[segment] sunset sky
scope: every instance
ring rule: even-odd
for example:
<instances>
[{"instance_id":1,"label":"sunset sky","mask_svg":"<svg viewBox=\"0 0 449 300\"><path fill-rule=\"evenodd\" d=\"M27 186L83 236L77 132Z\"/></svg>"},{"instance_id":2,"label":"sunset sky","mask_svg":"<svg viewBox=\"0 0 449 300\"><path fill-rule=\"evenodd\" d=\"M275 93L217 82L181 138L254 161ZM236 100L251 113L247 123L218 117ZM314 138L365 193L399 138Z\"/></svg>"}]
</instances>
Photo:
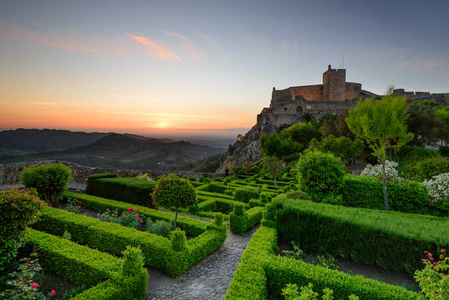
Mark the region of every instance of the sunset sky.
<instances>
[{"instance_id":1,"label":"sunset sky","mask_svg":"<svg viewBox=\"0 0 449 300\"><path fill-rule=\"evenodd\" d=\"M256 123L256 116L270 101L272 88L282 89L299 85L320 84L329 63L334 68L341 68L343 59L348 81L362 83L363 89L382 95L390 85L412 91L449 92L449 1L299 1L248 1L244 0L174 1L38 0L0 1L0 130L20 128L47 128L92 131L108 131L136 133L150 136L195 133L222 135L244 133Z\"/></svg>"}]
</instances>

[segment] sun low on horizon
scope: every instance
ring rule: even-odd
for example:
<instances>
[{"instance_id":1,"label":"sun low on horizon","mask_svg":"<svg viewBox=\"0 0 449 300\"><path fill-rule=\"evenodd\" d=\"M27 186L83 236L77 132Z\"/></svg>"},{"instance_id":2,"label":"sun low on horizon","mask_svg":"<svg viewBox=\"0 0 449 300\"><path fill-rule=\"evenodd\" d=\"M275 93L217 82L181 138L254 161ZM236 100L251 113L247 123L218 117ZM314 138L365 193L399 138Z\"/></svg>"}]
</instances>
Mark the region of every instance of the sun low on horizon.
<instances>
[{"instance_id":1,"label":"sun low on horizon","mask_svg":"<svg viewBox=\"0 0 449 300\"><path fill-rule=\"evenodd\" d=\"M449 42L446 38L445 12L449 9L448 2L440 1L430 4L401 1L390 3L388 9L376 3L365 3L322 1L311 3L307 1L127 1L26 1L3 1L0 5L0 130L20 128L43 128L94 131L108 131L144 134L182 134L204 132L218 135L243 134L256 123L257 114L270 103L272 88L285 89L292 86L320 84L328 64L347 69L347 81L362 83L364 89L381 94L391 85L409 90L441 93L449 91ZM431 19L411 23L407 16L427 11Z\"/></svg>"}]
</instances>

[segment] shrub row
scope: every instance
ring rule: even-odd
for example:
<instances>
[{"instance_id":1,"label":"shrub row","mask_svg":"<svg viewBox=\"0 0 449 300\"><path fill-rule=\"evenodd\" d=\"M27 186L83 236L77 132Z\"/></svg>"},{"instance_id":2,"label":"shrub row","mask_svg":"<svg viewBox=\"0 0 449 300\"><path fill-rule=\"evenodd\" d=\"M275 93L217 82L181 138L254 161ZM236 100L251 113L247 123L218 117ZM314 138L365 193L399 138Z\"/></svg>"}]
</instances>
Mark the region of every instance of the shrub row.
<instances>
[{"instance_id":1,"label":"shrub row","mask_svg":"<svg viewBox=\"0 0 449 300\"><path fill-rule=\"evenodd\" d=\"M93 210L97 212L103 212L107 209L120 212L127 211L132 206L136 212L140 209L139 213L150 218L154 221L159 220L164 220L169 222L173 222L175 217L172 213L167 213L145 207L122 202L90 195L73 193L70 192L65 194L68 197L83 201L82 202L82 206ZM177 226L183 230L188 234L193 236L197 236L205 232L207 225L208 224L201 221L181 216L178 216L177 221Z\"/></svg>"},{"instance_id":2,"label":"shrub row","mask_svg":"<svg viewBox=\"0 0 449 300\"><path fill-rule=\"evenodd\" d=\"M220 212L226 215L232 212L234 206L236 202L232 200L223 199L219 198L210 198L207 200L202 202L195 206L192 206L189 208L189 212L206 211L216 212ZM247 209L250 206L246 203L242 203Z\"/></svg>"},{"instance_id":3,"label":"shrub row","mask_svg":"<svg viewBox=\"0 0 449 300\"><path fill-rule=\"evenodd\" d=\"M234 274L233 279L225 296L225 300L244 300L249 299L256 300L261 299L266 299L266 277L264 269L265 260L270 254L274 254L274 250L277 245L277 234L276 229L263 226L261 226L253 235L242 256L241 261Z\"/></svg>"},{"instance_id":4,"label":"shrub row","mask_svg":"<svg viewBox=\"0 0 449 300\"><path fill-rule=\"evenodd\" d=\"M203 196L209 197L220 198L232 200L234 199L234 197L230 195L223 194L210 192L199 190L197 189L198 198L201 198Z\"/></svg>"},{"instance_id":5,"label":"shrub row","mask_svg":"<svg viewBox=\"0 0 449 300\"><path fill-rule=\"evenodd\" d=\"M175 251L171 246L170 240L159 236L129 228L113 223L105 222L95 219L65 211L51 208L48 208L43 211L41 219L33 227L57 235L62 235L66 231L70 232L73 240L115 255L121 255L128 245L141 248L145 258L145 265L159 269L168 275L173 276L177 276L183 273L186 269L217 249L222 246L226 238L226 224L219 227L209 224L207 230L202 234L195 238L188 241L186 248L182 251Z\"/></svg>"},{"instance_id":6,"label":"shrub row","mask_svg":"<svg viewBox=\"0 0 449 300\"><path fill-rule=\"evenodd\" d=\"M350 257L358 262L379 266L386 269L402 271L414 273L416 269L422 268L422 260L424 256L424 251L436 252L443 248L449 248L449 220L445 218L395 212L390 212L330 205L308 201L294 200L287 199L283 194L274 199L272 203L268 205L263 224L269 225L275 223L278 230L280 239L286 242L294 241L299 242L305 251L324 251L334 255L342 254Z\"/></svg>"},{"instance_id":7,"label":"shrub row","mask_svg":"<svg viewBox=\"0 0 449 300\"><path fill-rule=\"evenodd\" d=\"M236 234L243 235L246 231L254 226L261 221L264 207L258 206L253 207L246 211L244 211L242 204L236 204L233 211L229 214L230 224L230 231Z\"/></svg>"},{"instance_id":8,"label":"shrub row","mask_svg":"<svg viewBox=\"0 0 449 300\"><path fill-rule=\"evenodd\" d=\"M261 191L258 188L246 186L244 187L236 188L233 193L234 199L235 200L241 202L248 203L250 199L259 199Z\"/></svg>"},{"instance_id":9,"label":"shrub row","mask_svg":"<svg viewBox=\"0 0 449 300\"><path fill-rule=\"evenodd\" d=\"M304 286L312 283L315 291L317 291L321 297L323 295L322 290L326 288L330 288L334 291L333 296L337 299L348 299L348 296L352 294L356 295L361 299L423 299L420 295L400 287L381 282L358 275L350 275L343 272L309 264L302 261L284 257L269 255L264 268L267 280L267 289L268 295L275 299L280 296L283 288L290 283L296 284L299 286Z\"/></svg>"},{"instance_id":10,"label":"shrub row","mask_svg":"<svg viewBox=\"0 0 449 300\"><path fill-rule=\"evenodd\" d=\"M89 175L86 191L87 194L101 197L149 207L154 207L154 204L150 195L156 185L156 182L134 178L103 178L98 174L93 176L97 176L92 180ZM108 176L112 176L109 173Z\"/></svg>"},{"instance_id":11,"label":"shrub row","mask_svg":"<svg viewBox=\"0 0 449 300\"><path fill-rule=\"evenodd\" d=\"M124 252L127 263L123 264L123 260L112 256L46 233L30 229L29 240L30 244L38 249L41 264L45 270L49 270L53 271L67 281L79 285L83 284L91 288L72 299L144 299L146 291L148 279L147 271L141 265L142 257L139 250L135 249L128 249ZM104 283L97 284L106 279Z\"/></svg>"},{"instance_id":12,"label":"shrub row","mask_svg":"<svg viewBox=\"0 0 449 300\"><path fill-rule=\"evenodd\" d=\"M229 188L225 185L220 183L212 182L211 183L205 184L199 187L198 186L198 190L215 193L224 194L224 191L228 189Z\"/></svg>"},{"instance_id":13,"label":"shrub row","mask_svg":"<svg viewBox=\"0 0 449 300\"><path fill-rule=\"evenodd\" d=\"M274 256L274 249L277 244L277 229L261 226L253 235L251 240L242 256L241 262L236 271L225 296L225 300L264 299L278 299L281 294L281 289L285 287L287 283L295 283L301 286L311 282L321 290L326 287L333 288L335 299L347 299L348 295L355 294L362 299L422 299L418 294L408 291L401 287L395 286L358 276L349 275L345 273L311 265L289 258Z\"/></svg>"},{"instance_id":14,"label":"shrub row","mask_svg":"<svg viewBox=\"0 0 449 300\"><path fill-rule=\"evenodd\" d=\"M391 210L408 213L425 214L439 216L448 216L449 212L449 207L445 207L443 202L436 203L432 203L428 197L426 188L422 183L410 181L404 182L387 182L387 187L389 206ZM343 201L342 205L346 206L384 210L385 209L382 180L377 178L360 176L346 175L344 178Z\"/></svg>"}]
</instances>

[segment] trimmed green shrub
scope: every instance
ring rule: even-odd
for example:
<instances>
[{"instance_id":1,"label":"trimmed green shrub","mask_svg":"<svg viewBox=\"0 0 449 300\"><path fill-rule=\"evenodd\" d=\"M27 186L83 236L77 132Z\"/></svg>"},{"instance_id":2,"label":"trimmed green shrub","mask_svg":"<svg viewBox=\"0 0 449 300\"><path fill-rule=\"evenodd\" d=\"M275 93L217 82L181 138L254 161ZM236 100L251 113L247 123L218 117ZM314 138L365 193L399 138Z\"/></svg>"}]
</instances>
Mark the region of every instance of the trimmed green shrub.
<instances>
[{"instance_id":1,"label":"trimmed green shrub","mask_svg":"<svg viewBox=\"0 0 449 300\"><path fill-rule=\"evenodd\" d=\"M113 173L102 173L100 174L94 174L87 177L87 184L85 192L88 194L92 194L92 188L94 185L94 181L104 178L117 178L118 176L117 174Z\"/></svg>"},{"instance_id":2,"label":"trimmed green shrub","mask_svg":"<svg viewBox=\"0 0 449 300\"><path fill-rule=\"evenodd\" d=\"M441 248L449 248L449 222L447 218L381 211L366 209L345 207L307 201L288 200L284 195L279 195L271 204L267 205L268 212L265 217L275 221L280 239L287 242L294 241L304 246L304 251L323 251L333 255L342 254L362 263L378 265L382 268L412 273L417 269L422 268L422 253L427 250L435 253Z\"/></svg>"},{"instance_id":3,"label":"trimmed green shrub","mask_svg":"<svg viewBox=\"0 0 449 300\"><path fill-rule=\"evenodd\" d=\"M183 231L178 229L176 230L171 232L170 235L170 241L171 249L178 252L178 251L182 251L185 250L186 246L186 238L185 231Z\"/></svg>"},{"instance_id":4,"label":"trimmed green shrub","mask_svg":"<svg viewBox=\"0 0 449 300\"><path fill-rule=\"evenodd\" d=\"M26 188L35 188L39 194L41 199L54 204L58 203L58 198L61 193L67 190L68 185L72 178L70 169L61 163L56 163L52 164L44 164L37 166L31 166L24 169L21 174L20 179Z\"/></svg>"},{"instance_id":5,"label":"trimmed green shrub","mask_svg":"<svg viewBox=\"0 0 449 300\"><path fill-rule=\"evenodd\" d=\"M205 191L213 193L217 193L224 194L224 192L227 188L228 187L223 184L215 182L211 182L211 183L203 185L198 189L204 191Z\"/></svg>"},{"instance_id":6,"label":"trimmed green shrub","mask_svg":"<svg viewBox=\"0 0 449 300\"><path fill-rule=\"evenodd\" d=\"M148 228L148 232L156 235L164 237L169 238L170 232L172 229L172 225L170 222L163 220L158 220Z\"/></svg>"},{"instance_id":7,"label":"trimmed green shrub","mask_svg":"<svg viewBox=\"0 0 449 300\"><path fill-rule=\"evenodd\" d=\"M342 199L340 195L342 190L343 178L345 171L340 158L338 158L331 154L318 151L309 151L306 156L301 157L298 162L298 176L301 190L302 190L312 197L313 201L337 204L341 204Z\"/></svg>"},{"instance_id":8,"label":"trimmed green shrub","mask_svg":"<svg viewBox=\"0 0 449 300\"><path fill-rule=\"evenodd\" d=\"M266 257L271 254L274 254L274 250L277 245L277 234L276 229L261 226L253 235L242 256L241 261L236 270L233 277L233 281L230 283L229 288L225 295L225 300L245 300L249 299L256 300L261 300L266 299L266 287L267 281L264 268Z\"/></svg>"},{"instance_id":9,"label":"trimmed green shrub","mask_svg":"<svg viewBox=\"0 0 449 300\"><path fill-rule=\"evenodd\" d=\"M244 210L244 206L240 204L236 203L233 212L231 212L229 216L230 220L230 231L236 234L242 235L250 228L251 228L261 221L262 217L262 213L264 209L263 207L257 206L250 209L245 212Z\"/></svg>"},{"instance_id":10,"label":"trimmed green shrub","mask_svg":"<svg viewBox=\"0 0 449 300\"><path fill-rule=\"evenodd\" d=\"M188 180L179 178L179 177L173 174L168 175L170 176L163 176L158 182L156 186L153 191L152 196L156 203L163 206L168 208L172 207L176 207L176 212L174 220L173 230L177 229L176 228L176 222L179 208L186 208L193 205L197 202L197 194L195 188L190 184Z\"/></svg>"},{"instance_id":11,"label":"trimmed green shrub","mask_svg":"<svg viewBox=\"0 0 449 300\"><path fill-rule=\"evenodd\" d=\"M99 178L93 181L90 188L86 188L86 193L90 195L106 198L149 207L154 207L154 203L150 195L156 184L154 181L141 180L136 178Z\"/></svg>"},{"instance_id":12,"label":"trimmed green shrub","mask_svg":"<svg viewBox=\"0 0 449 300\"><path fill-rule=\"evenodd\" d=\"M12 189L0 191L0 238L1 242L0 253L0 271L2 271L12 262L13 262L17 254L17 251L26 240L26 227L38 220L41 211L46 205L46 203L40 200L37 196L35 191L21 190L18 188L12 188Z\"/></svg>"},{"instance_id":13,"label":"trimmed green shrub","mask_svg":"<svg viewBox=\"0 0 449 300\"><path fill-rule=\"evenodd\" d=\"M300 190L291 190L286 193L286 197L290 199L301 200L312 200L312 197L311 197L306 193Z\"/></svg>"},{"instance_id":14,"label":"trimmed green shrub","mask_svg":"<svg viewBox=\"0 0 449 300\"><path fill-rule=\"evenodd\" d=\"M426 188L422 183L411 181L406 181L402 182L387 182L390 210L408 213L425 214L439 216L448 216L449 209L441 203L432 203L428 196ZM375 209L384 210L383 185L382 180L377 178L360 176L356 176L348 174L344 176L343 200L342 205L346 206L355 207Z\"/></svg>"},{"instance_id":15,"label":"trimmed green shrub","mask_svg":"<svg viewBox=\"0 0 449 300\"><path fill-rule=\"evenodd\" d=\"M449 173L449 157L431 157L433 158L428 158L421 160L417 162L411 167L409 167L410 172L413 174L413 178L418 181L422 181L430 179L434 176L445 173Z\"/></svg>"},{"instance_id":16,"label":"trimmed green shrub","mask_svg":"<svg viewBox=\"0 0 449 300\"><path fill-rule=\"evenodd\" d=\"M263 207L265 206L265 202L264 204L261 199L250 199L249 204L251 208L254 207L259 206Z\"/></svg>"},{"instance_id":17,"label":"trimmed green shrub","mask_svg":"<svg viewBox=\"0 0 449 300\"><path fill-rule=\"evenodd\" d=\"M257 188L246 186L244 187L236 188L233 193L234 198L236 201L248 203L250 199L258 199L260 196L261 191Z\"/></svg>"},{"instance_id":18,"label":"trimmed green shrub","mask_svg":"<svg viewBox=\"0 0 449 300\"><path fill-rule=\"evenodd\" d=\"M214 219L213 224L216 226L220 227L222 225L224 217L222 213L218 212L219 213L214 213Z\"/></svg>"},{"instance_id":19,"label":"trimmed green shrub","mask_svg":"<svg viewBox=\"0 0 449 300\"><path fill-rule=\"evenodd\" d=\"M199 190L197 189L198 198L205 198L202 196L217 198L221 198L230 200L234 200L234 197L232 196L227 195L219 193L208 192L203 190Z\"/></svg>"}]
</instances>

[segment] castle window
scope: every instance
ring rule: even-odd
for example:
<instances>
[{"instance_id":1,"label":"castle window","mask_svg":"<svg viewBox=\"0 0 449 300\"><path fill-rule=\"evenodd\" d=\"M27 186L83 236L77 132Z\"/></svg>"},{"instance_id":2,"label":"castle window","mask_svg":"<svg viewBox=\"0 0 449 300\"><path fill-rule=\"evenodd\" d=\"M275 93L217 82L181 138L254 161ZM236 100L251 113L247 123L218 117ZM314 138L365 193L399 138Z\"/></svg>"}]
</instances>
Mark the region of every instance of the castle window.
<instances>
[{"instance_id":1,"label":"castle window","mask_svg":"<svg viewBox=\"0 0 449 300\"><path fill-rule=\"evenodd\" d=\"M285 107L284 110L287 111L287 107Z\"/></svg>"},{"instance_id":2,"label":"castle window","mask_svg":"<svg viewBox=\"0 0 449 300\"><path fill-rule=\"evenodd\" d=\"M296 109L296 112L301 113L299 112L303 112L303 110L302 106L298 106Z\"/></svg>"}]
</instances>

